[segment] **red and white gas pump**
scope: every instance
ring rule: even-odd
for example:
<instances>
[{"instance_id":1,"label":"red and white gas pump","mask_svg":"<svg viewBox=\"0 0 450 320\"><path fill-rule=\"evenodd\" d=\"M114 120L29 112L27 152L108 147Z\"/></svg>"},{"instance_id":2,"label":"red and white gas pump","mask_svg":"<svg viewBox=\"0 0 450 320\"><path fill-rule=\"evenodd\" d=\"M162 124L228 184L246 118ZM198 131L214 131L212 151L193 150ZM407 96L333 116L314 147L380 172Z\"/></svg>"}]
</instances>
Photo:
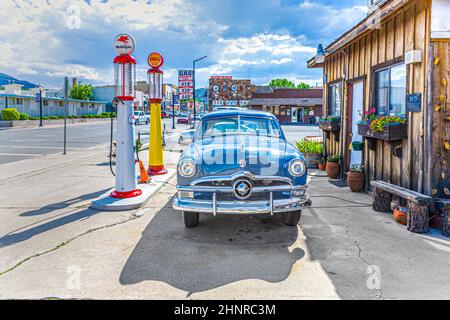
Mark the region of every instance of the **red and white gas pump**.
<instances>
[{"instance_id":1,"label":"red and white gas pump","mask_svg":"<svg viewBox=\"0 0 450 320\"><path fill-rule=\"evenodd\" d=\"M116 154L116 166L115 189L110 196L113 198L133 198L141 195L143 191L137 188L136 166L135 151L136 146L134 120L133 116L134 112L133 101L135 97L136 69L136 59L130 55L135 51L135 40L131 35L125 34L119 34L114 41L114 45L117 55L114 60L115 95L119 102L117 106Z\"/></svg>"}]
</instances>

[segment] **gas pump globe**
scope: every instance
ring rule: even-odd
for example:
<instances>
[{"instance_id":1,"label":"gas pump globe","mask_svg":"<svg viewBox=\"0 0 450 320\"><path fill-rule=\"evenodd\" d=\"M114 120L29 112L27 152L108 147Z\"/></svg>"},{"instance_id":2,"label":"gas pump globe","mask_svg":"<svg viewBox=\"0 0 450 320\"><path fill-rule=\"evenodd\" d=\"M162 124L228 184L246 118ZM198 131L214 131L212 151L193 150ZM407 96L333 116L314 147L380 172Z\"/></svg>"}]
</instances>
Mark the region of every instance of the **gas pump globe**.
<instances>
[{"instance_id":1,"label":"gas pump globe","mask_svg":"<svg viewBox=\"0 0 450 320\"><path fill-rule=\"evenodd\" d=\"M136 70L136 62L135 58L130 55L126 54L118 55L114 60L114 70L115 96L124 101L134 100L135 96Z\"/></svg>"},{"instance_id":2,"label":"gas pump globe","mask_svg":"<svg viewBox=\"0 0 450 320\"><path fill-rule=\"evenodd\" d=\"M149 100L153 103L160 103L163 99L163 72L158 68L153 68L148 70L147 75L148 73L149 93Z\"/></svg>"}]
</instances>

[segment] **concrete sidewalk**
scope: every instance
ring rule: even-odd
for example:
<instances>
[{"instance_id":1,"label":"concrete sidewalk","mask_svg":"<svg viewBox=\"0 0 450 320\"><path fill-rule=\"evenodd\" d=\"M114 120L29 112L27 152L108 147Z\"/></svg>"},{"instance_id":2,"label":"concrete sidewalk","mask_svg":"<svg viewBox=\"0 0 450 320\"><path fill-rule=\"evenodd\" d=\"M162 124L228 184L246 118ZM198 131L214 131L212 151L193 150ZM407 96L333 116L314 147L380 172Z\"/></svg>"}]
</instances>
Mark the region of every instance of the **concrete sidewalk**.
<instances>
[{"instance_id":1,"label":"concrete sidewalk","mask_svg":"<svg viewBox=\"0 0 450 320\"><path fill-rule=\"evenodd\" d=\"M123 222L134 218L133 212L101 212L89 208L92 200L114 187L115 180L109 169L108 156L109 151L108 146L104 145L88 149L72 151L65 156L58 154L53 154L30 160L26 160L0 165L0 256L0 272L5 271L31 256L41 253L61 245L68 240L92 229ZM166 160L167 166L173 173L179 154L166 153ZM142 153L143 160L149 157Z\"/></svg>"}]
</instances>

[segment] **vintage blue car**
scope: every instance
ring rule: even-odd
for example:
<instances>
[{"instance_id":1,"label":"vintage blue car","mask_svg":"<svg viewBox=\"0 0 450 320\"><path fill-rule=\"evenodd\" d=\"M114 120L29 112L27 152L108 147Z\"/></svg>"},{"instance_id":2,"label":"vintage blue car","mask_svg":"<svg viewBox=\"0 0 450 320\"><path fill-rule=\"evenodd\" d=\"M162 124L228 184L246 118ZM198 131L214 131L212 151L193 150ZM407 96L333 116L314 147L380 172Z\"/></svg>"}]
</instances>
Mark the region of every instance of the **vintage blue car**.
<instances>
[{"instance_id":1,"label":"vintage blue car","mask_svg":"<svg viewBox=\"0 0 450 320\"><path fill-rule=\"evenodd\" d=\"M174 209L182 211L183 220L186 227L196 227L199 222L199 213L215 215L235 214L242 215L270 215L281 214L284 223L290 226L296 226L300 220L302 208L308 207L312 202L307 195L307 167L303 156L296 147L287 142L282 129L275 116L265 112L241 110L210 112L200 120L195 132L193 141L186 149L180 158L177 170L177 186L178 192L173 203Z\"/></svg>"}]
</instances>

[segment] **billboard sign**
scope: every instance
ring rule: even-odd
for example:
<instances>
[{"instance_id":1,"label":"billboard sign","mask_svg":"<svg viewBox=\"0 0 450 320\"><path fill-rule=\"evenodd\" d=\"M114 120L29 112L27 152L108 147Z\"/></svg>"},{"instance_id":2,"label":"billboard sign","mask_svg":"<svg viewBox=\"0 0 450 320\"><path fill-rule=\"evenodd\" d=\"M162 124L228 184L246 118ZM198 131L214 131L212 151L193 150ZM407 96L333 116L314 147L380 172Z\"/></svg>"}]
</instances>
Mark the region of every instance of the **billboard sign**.
<instances>
[{"instance_id":1,"label":"billboard sign","mask_svg":"<svg viewBox=\"0 0 450 320\"><path fill-rule=\"evenodd\" d=\"M179 70L178 73L179 98L181 101L186 100L192 100L193 98L194 91L193 76L193 70Z\"/></svg>"}]
</instances>

